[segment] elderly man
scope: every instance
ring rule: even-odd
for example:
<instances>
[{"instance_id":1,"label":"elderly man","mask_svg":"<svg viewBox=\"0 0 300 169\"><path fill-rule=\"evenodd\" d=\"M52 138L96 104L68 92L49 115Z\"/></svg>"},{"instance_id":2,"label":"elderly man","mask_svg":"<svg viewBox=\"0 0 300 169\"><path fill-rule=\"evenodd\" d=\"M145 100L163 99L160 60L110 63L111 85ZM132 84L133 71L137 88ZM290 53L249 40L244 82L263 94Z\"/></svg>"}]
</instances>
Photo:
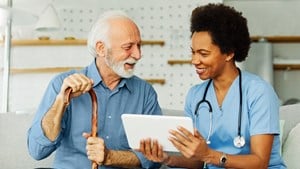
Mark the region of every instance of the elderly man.
<instances>
[{"instance_id":1,"label":"elderly man","mask_svg":"<svg viewBox=\"0 0 300 169\"><path fill-rule=\"evenodd\" d=\"M152 86L143 80L133 75L134 66L141 57L141 41L139 29L136 24L127 16L123 12L111 11L102 15L96 22L91 30L88 41L88 47L90 52L95 58L91 64L80 71L71 71L60 74L51 81L46 91L37 111L31 127L28 132L28 148L31 156L35 159L40 160L45 158L55 151L56 151L53 168L65 168L76 169L91 168L91 161L100 165L100 168L135 168L139 167L146 168L159 168L159 164L148 161L142 154L130 149L121 120L121 115L125 113L161 115L161 109L157 100L157 95ZM98 107L98 137L92 137L89 132L91 131L91 100L88 92L91 88L94 90L97 96ZM64 102L65 92L67 88L72 88L71 99L68 105Z\"/></svg>"}]
</instances>

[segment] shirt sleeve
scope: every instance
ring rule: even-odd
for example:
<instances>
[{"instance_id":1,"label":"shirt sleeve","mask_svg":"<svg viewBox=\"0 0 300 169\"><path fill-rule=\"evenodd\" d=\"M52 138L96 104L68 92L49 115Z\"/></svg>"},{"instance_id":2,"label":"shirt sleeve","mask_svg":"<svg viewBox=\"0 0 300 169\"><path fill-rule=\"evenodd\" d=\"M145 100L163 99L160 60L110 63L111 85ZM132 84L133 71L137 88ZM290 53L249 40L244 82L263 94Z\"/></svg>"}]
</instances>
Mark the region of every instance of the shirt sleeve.
<instances>
[{"instance_id":1,"label":"shirt sleeve","mask_svg":"<svg viewBox=\"0 0 300 169\"><path fill-rule=\"evenodd\" d=\"M203 83L196 85L189 89L189 90L186 97L185 101L185 105L184 109L185 113L185 116L189 117L193 119L193 123L195 124L195 110L198 102L204 98L202 98L203 96L204 90L206 86L207 85L204 85L208 83L204 82Z\"/></svg>"},{"instance_id":2,"label":"shirt sleeve","mask_svg":"<svg viewBox=\"0 0 300 169\"><path fill-rule=\"evenodd\" d=\"M249 109L250 110L249 114L251 119L250 128L250 135L265 134L279 134L279 100L273 88L269 85L265 83L256 83L254 88L252 88L253 91L250 90Z\"/></svg>"},{"instance_id":3,"label":"shirt sleeve","mask_svg":"<svg viewBox=\"0 0 300 169\"><path fill-rule=\"evenodd\" d=\"M187 94L185 102L184 110L185 116L190 117L193 119L192 103L192 100L193 94L192 94L195 87L194 87L190 89Z\"/></svg>"}]
</instances>

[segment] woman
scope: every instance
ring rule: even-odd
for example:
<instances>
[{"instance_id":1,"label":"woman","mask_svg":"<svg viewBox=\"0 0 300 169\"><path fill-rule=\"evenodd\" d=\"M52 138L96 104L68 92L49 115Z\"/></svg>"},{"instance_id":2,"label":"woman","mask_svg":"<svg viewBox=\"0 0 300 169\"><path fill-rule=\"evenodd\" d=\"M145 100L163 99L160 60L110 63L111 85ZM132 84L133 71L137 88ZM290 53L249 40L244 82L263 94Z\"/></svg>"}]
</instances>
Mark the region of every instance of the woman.
<instances>
[{"instance_id":1,"label":"woman","mask_svg":"<svg viewBox=\"0 0 300 169\"><path fill-rule=\"evenodd\" d=\"M189 168L199 168L203 167L212 168L240 168L244 169L248 168L252 169L269 168L286 168L280 156L279 123L279 100L271 85L266 82L256 75L241 70L236 66L235 62L244 61L247 56L250 46L250 39L247 25L247 21L241 14L231 7L226 6L222 4L207 4L209 5L195 8L192 13L191 20L191 31L192 35L191 39L192 63L196 68L196 72L201 80L206 80L203 83L196 85L189 90L186 100L185 111L186 115L192 118L195 126L194 134L179 126L177 130L170 130L171 137L169 139L181 153L181 156L173 156L169 155L163 151L163 147L155 140L146 139L141 141L140 151L149 159L156 162L160 162L170 166Z\"/></svg>"}]
</instances>

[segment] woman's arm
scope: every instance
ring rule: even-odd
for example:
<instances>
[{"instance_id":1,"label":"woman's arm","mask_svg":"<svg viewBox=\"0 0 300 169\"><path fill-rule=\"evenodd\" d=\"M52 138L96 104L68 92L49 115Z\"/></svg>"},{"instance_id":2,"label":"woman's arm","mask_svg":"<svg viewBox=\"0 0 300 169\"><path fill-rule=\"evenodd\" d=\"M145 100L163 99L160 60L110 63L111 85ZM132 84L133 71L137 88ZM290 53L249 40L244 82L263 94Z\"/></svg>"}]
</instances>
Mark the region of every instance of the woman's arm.
<instances>
[{"instance_id":1,"label":"woman's arm","mask_svg":"<svg viewBox=\"0 0 300 169\"><path fill-rule=\"evenodd\" d=\"M246 155L227 155L227 160L225 166L225 167L232 168L236 168L249 169L253 168L260 169L267 169L268 167L273 141L274 136L269 134L266 134L262 135L256 135L251 137L250 141L251 146L251 150L250 154ZM214 159L214 164L218 164L218 159L220 159L220 157L218 157Z\"/></svg>"},{"instance_id":2,"label":"woman's arm","mask_svg":"<svg viewBox=\"0 0 300 169\"><path fill-rule=\"evenodd\" d=\"M175 146L186 158L206 162L204 163L220 166L221 164L220 158L225 154L223 152L215 151L208 147L204 139L196 130L194 135L187 130L179 126L178 131L172 130L171 133L174 137L170 138L172 142ZM229 168L248 169L256 168L257 169L264 169L268 168L270 157L274 136L270 134L259 135L251 136L250 142L251 146L251 150L250 154L242 155L234 155L226 154L226 161L223 167Z\"/></svg>"},{"instance_id":3,"label":"woman's arm","mask_svg":"<svg viewBox=\"0 0 300 169\"><path fill-rule=\"evenodd\" d=\"M194 168L202 168L203 166L203 162L196 160L185 158L184 156L180 155L170 155L163 151L163 147L159 144L157 140L152 140L149 138L150 139L141 140L140 143L140 147L138 151L139 151L148 159L154 162L156 162L172 167Z\"/></svg>"}]
</instances>

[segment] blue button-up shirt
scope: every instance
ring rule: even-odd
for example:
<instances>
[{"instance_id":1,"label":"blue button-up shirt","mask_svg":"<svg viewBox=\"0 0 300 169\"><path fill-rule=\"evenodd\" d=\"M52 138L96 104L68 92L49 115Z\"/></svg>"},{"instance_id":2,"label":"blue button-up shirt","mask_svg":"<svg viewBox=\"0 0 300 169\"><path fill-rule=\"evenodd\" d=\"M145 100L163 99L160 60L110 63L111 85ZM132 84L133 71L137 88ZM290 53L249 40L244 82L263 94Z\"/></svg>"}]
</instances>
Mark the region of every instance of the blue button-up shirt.
<instances>
[{"instance_id":1,"label":"blue button-up shirt","mask_svg":"<svg viewBox=\"0 0 300 169\"><path fill-rule=\"evenodd\" d=\"M53 167L60 169L64 168L69 169L80 169L91 168L91 161L87 158L86 151L86 140L81 133L91 131L91 123L92 105L89 93L84 94L71 100L63 116L61 132L53 143L45 136L41 127L41 121L43 117L53 104L57 95L59 92L64 78L77 71L70 71L56 76L50 83L37 110L36 114L31 127L28 131L28 146L29 152L33 158L40 160L49 156L52 152L56 151ZM121 115L125 113L140 114L150 114L161 115L161 110L157 100L157 95L152 86L139 78L135 76L127 79L122 79L119 84L114 90L110 90L103 82L94 62L79 72L94 80L94 84L93 88L96 92L98 103L98 136L104 139L106 148L116 150L130 150L122 123L121 119ZM156 164L149 161L140 153L133 151L139 159L143 168L160 168ZM109 167L100 167L104 169Z\"/></svg>"}]
</instances>

